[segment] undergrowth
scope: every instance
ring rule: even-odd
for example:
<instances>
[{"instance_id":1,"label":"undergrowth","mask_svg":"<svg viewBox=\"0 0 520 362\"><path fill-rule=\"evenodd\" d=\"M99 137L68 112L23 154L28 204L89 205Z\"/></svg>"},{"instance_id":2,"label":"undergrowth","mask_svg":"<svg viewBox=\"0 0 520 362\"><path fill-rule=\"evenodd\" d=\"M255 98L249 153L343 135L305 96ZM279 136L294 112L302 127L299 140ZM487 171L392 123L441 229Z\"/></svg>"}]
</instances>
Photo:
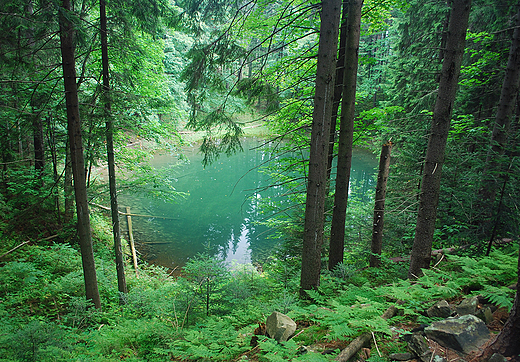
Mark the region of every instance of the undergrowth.
<instances>
[{"instance_id":1,"label":"undergrowth","mask_svg":"<svg viewBox=\"0 0 520 362\"><path fill-rule=\"evenodd\" d=\"M373 332L382 351L396 352L403 348L392 336L405 332L395 326L432 322L424 311L438 299L458 300L465 295L482 295L496 305L511 308L514 292L507 287L516 281L518 250L496 251L488 257L477 259L450 255L438 268L427 270L417 282L391 277L400 274L395 264L388 264L388 269L378 270L371 269L355 270L343 264L332 272L323 274L320 290L309 292L310 301L301 302L297 297L297 276L283 267L284 260L271 258L261 273L251 266L239 265L229 268L206 253L191 260L182 277L172 278L164 268L141 264L138 278L129 269L127 273L128 292L125 305L119 305L114 265L111 259L110 238L97 235L95 239L96 263L103 310L98 312L85 301L80 256L77 246L68 244L28 245L5 258L0 265L0 361L163 361L167 360L228 361L254 359L261 361L324 361L336 358L339 348L326 355L320 354L326 345L337 343L345 344L363 332ZM253 332L275 309L298 321L297 337L283 343L277 343L264 336L254 336ZM398 303L399 315L389 320L382 320L381 315L390 306ZM98 234L104 234L107 225L98 221Z\"/></svg>"}]
</instances>

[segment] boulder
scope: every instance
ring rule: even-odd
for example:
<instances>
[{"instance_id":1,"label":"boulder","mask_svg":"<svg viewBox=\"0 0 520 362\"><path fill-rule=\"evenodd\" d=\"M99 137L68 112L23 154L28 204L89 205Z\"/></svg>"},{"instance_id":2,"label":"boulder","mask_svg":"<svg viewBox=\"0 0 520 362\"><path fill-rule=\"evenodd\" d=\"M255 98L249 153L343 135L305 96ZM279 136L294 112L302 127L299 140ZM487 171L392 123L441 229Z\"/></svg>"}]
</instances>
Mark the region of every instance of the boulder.
<instances>
[{"instance_id":1,"label":"boulder","mask_svg":"<svg viewBox=\"0 0 520 362\"><path fill-rule=\"evenodd\" d=\"M479 297L475 296L473 297L467 298L461 301L460 304L455 307L457 314L460 316L471 314L473 314L474 315L477 309L478 302L478 298Z\"/></svg>"},{"instance_id":2,"label":"boulder","mask_svg":"<svg viewBox=\"0 0 520 362\"><path fill-rule=\"evenodd\" d=\"M275 311L267 318L266 325L266 331L269 336L279 342L284 342L288 340L294 333L296 329L296 323L289 317L281 313Z\"/></svg>"},{"instance_id":3,"label":"boulder","mask_svg":"<svg viewBox=\"0 0 520 362\"><path fill-rule=\"evenodd\" d=\"M415 333L408 339L408 348L412 354L418 358L423 362L430 362L432 353L429 348L428 344L425 337L420 334Z\"/></svg>"},{"instance_id":4,"label":"boulder","mask_svg":"<svg viewBox=\"0 0 520 362\"><path fill-rule=\"evenodd\" d=\"M432 323L429 327L425 328L425 332L427 337L434 340L441 345L466 354L476 349L489 339L490 334L484 322L478 318L472 315L466 315L453 318L448 318L444 320Z\"/></svg>"},{"instance_id":5,"label":"boulder","mask_svg":"<svg viewBox=\"0 0 520 362\"><path fill-rule=\"evenodd\" d=\"M447 318L447 317L451 316L452 312L451 308L446 300L441 300L428 309L427 312L428 317L432 318L433 317Z\"/></svg>"}]
</instances>

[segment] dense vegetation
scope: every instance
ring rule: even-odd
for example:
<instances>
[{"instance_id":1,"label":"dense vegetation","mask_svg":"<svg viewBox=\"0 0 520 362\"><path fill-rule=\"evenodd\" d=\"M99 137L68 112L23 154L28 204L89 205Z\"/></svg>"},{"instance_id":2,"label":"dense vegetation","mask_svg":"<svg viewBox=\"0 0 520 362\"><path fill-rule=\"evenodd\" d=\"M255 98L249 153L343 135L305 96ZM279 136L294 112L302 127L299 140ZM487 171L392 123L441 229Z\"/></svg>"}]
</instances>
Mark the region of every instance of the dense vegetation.
<instances>
[{"instance_id":1,"label":"dense vegetation","mask_svg":"<svg viewBox=\"0 0 520 362\"><path fill-rule=\"evenodd\" d=\"M171 1L12 1L1 1L0 21L0 357L4 360L166 360L170 359L229 360L327 360L335 356L298 352L300 345L336 351L355 335L370 330L382 341L383 354L403 349L388 326L395 325L399 333L427 320L422 313L428 302L442 297L455 300L465 294L480 294L504 308L520 308L508 286L515 282L518 273L520 108L517 98L520 79L520 14L513 0L473 1L467 25L452 15L460 4L469 7L471 1L351 1L327 11L331 1ZM251 121L264 123L273 141L272 159L261 168L279 185L286 187L290 203L265 200L264 208L276 215L266 221L280 241L278 247L260 263L262 271L247 264L230 269L208 252L193 258L176 278L170 270L141 262L138 277L122 259L117 218L117 187L145 192L173 203L178 196L168 175L151 168L146 161L157 148L177 155L186 143L182 136L187 130L198 133L205 164L239 150L244 127ZM370 254L373 200L349 198L346 212L337 204L348 197L349 148L356 145L377 152L389 140L393 145L386 203L382 255ZM252 335L253 331L274 309L291 315L304 332L282 345ZM453 248L456 254L429 271L431 249ZM435 126L443 121L447 129L435 158L430 158ZM386 322L379 315L399 299L403 315ZM106 165L117 174L110 186L93 175ZM88 212L87 202L112 205L112 223L100 210ZM321 18L330 15L342 24L320 33ZM316 162L318 119L324 120L320 162ZM440 182L429 201L424 188L431 174ZM463 48L450 37L457 24L467 39ZM406 257L410 255L424 265L413 271ZM420 216L431 200L433 217ZM453 97L439 107L448 87ZM368 269L371 256L382 264ZM334 39L327 50L324 33ZM311 201L311 186L321 194ZM339 257L339 261L326 268L327 261ZM338 53L338 63L328 55Z\"/></svg>"}]
</instances>

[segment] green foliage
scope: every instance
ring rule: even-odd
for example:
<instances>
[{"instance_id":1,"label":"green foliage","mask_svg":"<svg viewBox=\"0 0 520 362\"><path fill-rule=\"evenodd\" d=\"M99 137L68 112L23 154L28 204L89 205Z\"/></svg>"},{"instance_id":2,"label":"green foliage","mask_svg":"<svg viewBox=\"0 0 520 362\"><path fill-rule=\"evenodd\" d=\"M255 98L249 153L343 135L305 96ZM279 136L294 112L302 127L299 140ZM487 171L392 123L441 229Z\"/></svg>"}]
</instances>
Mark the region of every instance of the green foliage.
<instances>
[{"instance_id":1,"label":"green foliage","mask_svg":"<svg viewBox=\"0 0 520 362\"><path fill-rule=\"evenodd\" d=\"M176 357L188 358L191 360L197 360L210 361L208 360L228 361L249 349L249 338L234 329L230 323L224 319L213 317L207 319L203 325L202 324L190 329L182 338L171 342L169 352Z\"/></svg>"}]
</instances>

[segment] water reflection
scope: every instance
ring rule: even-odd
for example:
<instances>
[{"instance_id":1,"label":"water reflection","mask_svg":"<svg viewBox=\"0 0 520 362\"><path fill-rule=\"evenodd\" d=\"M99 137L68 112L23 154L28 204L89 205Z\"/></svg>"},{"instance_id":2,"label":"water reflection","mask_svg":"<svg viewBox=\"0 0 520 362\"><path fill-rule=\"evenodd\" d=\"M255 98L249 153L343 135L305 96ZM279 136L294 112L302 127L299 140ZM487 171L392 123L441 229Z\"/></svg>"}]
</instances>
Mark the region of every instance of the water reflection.
<instances>
[{"instance_id":1,"label":"water reflection","mask_svg":"<svg viewBox=\"0 0 520 362\"><path fill-rule=\"evenodd\" d=\"M273 182L268 175L259 171L257 167L272 157L268 149L260 146L264 141L257 139L248 139L243 142L244 152L228 157L224 156L205 168L201 165L202 155L196 153L188 154L190 162L180 164L172 170L171 178L177 191L189 193L185 198L173 203L138 195L121 195L119 199L122 206L131 206L133 214L144 214L165 217L170 219L147 218L137 217L132 218L135 236L146 256L151 262L171 268L184 265L189 258L201 252L208 251L212 254L221 257L230 263L234 261L240 263L258 261L274 247L278 241L268 237L270 233L266 226L260 225L256 222L267 217L258 206L260 201L267 197L283 199L286 191L283 186L265 188ZM355 190L358 185L367 190L374 187L373 176L375 161L369 153L357 154L353 160L351 184ZM176 157L169 155L159 155L153 159L152 166L156 168L169 167L180 162Z\"/></svg>"}]
</instances>

